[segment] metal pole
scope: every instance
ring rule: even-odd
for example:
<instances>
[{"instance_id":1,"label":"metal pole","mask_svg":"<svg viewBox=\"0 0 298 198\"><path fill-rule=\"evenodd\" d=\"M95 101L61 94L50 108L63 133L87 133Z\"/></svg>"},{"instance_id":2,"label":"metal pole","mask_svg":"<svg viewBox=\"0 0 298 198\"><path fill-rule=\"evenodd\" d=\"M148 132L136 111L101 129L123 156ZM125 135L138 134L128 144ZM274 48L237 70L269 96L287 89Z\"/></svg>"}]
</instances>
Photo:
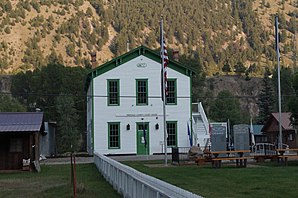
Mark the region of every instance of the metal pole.
<instances>
[{"instance_id":1,"label":"metal pole","mask_svg":"<svg viewBox=\"0 0 298 198\"><path fill-rule=\"evenodd\" d=\"M279 45L279 41L278 24L278 16L275 16L275 27L276 33L275 31L276 37L276 47L278 70L278 96L279 114L278 118L279 120L279 143L278 148L281 149L282 149L282 134L281 117L281 93L280 76L280 60Z\"/></svg>"},{"instance_id":2,"label":"metal pole","mask_svg":"<svg viewBox=\"0 0 298 198\"><path fill-rule=\"evenodd\" d=\"M166 103L165 81L164 74L164 61L163 54L161 54L162 60L162 89L163 95L162 93L163 101L163 117L164 135L164 165L167 166L167 135L166 118L166 107L165 109ZM164 53L164 46L163 29L163 18L161 17L160 27L161 35L161 52Z\"/></svg>"}]
</instances>

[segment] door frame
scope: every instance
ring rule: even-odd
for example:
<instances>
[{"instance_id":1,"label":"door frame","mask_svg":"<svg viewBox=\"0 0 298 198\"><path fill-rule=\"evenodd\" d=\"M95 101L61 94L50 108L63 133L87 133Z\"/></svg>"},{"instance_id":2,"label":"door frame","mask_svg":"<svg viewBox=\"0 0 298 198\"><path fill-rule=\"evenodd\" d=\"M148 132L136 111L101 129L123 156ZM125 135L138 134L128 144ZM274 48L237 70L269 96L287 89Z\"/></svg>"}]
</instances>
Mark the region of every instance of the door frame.
<instances>
[{"instance_id":1,"label":"door frame","mask_svg":"<svg viewBox=\"0 0 298 198\"><path fill-rule=\"evenodd\" d=\"M136 122L136 154L139 155L149 155L150 151L150 139L149 126L149 122ZM137 128L141 125L145 125L147 126L146 129L146 143L147 141L146 149L146 153L144 154L140 154L140 152L138 148L140 147L138 146L142 146L139 143L138 139L138 135L139 129Z\"/></svg>"}]
</instances>

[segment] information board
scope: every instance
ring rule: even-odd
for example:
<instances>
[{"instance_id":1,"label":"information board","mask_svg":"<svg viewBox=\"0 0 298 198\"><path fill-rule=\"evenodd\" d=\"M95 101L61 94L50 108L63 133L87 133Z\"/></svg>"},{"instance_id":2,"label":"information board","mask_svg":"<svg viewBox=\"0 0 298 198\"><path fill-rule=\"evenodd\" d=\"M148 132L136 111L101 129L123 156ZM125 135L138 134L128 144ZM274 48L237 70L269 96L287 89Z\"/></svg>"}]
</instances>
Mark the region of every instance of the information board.
<instances>
[{"instance_id":1,"label":"information board","mask_svg":"<svg viewBox=\"0 0 298 198\"><path fill-rule=\"evenodd\" d=\"M226 139L227 135L227 124L225 123L210 123L210 127L211 145L211 151L222 151L226 150L227 143Z\"/></svg>"},{"instance_id":2,"label":"information board","mask_svg":"<svg viewBox=\"0 0 298 198\"><path fill-rule=\"evenodd\" d=\"M235 150L248 150L250 149L249 142L249 126L244 124L240 125L235 125L233 126L234 142L234 146Z\"/></svg>"}]
</instances>

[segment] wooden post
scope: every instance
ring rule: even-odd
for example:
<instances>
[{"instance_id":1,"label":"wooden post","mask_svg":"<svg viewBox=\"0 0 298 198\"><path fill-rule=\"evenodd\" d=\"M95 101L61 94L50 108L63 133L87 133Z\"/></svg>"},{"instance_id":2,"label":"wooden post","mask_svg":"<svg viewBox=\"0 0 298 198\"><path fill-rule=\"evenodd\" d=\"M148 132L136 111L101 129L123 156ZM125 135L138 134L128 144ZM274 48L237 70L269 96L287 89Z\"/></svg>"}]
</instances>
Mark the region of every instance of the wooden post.
<instances>
[{"instance_id":1,"label":"wooden post","mask_svg":"<svg viewBox=\"0 0 298 198\"><path fill-rule=\"evenodd\" d=\"M74 198L76 198L76 165L75 154L73 157L74 161L73 166L73 186L74 194Z\"/></svg>"}]
</instances>

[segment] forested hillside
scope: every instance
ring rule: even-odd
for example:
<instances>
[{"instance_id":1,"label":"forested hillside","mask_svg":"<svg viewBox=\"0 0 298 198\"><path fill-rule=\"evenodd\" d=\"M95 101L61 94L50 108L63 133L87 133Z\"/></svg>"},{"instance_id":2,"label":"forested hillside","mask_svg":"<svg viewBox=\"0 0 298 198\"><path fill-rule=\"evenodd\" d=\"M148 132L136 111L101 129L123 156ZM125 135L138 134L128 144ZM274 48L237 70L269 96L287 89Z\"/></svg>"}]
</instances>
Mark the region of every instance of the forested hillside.
<instances>
[{"instance_id":1,"label":"forested hillside","mask_svg":"<svg viewBox=\"0 0 298 198\"><path fill-rule=\"evenodd\" d=\"M275 59L274 40L274 14L278 13L280 17L282 64L286 66L292 66L297 64L297 49L298 43L294 36L297 31L298 9L298 0L203 0L199 1L193 0L154 0L148 1L126 0L21 0L8 1L0 0L0 35L1 39L0 48L0 65L1 73L15 73L19 71L40 68L50 63L60 63L67 66L77 66L90 67L90 53L96 53L98 65L126 51L128 47L133 48L142 44L155 49L159 48L159 24L160 16L163 15L164 19L165 32L168 45L171 49L179 50L180 54L195 57L208 75L221 74L223 66L228 64L233 70L234 66L241 62L251 72L258 74L262 73L264 66L273 67Z\"/></svg>"}]
</instances>

